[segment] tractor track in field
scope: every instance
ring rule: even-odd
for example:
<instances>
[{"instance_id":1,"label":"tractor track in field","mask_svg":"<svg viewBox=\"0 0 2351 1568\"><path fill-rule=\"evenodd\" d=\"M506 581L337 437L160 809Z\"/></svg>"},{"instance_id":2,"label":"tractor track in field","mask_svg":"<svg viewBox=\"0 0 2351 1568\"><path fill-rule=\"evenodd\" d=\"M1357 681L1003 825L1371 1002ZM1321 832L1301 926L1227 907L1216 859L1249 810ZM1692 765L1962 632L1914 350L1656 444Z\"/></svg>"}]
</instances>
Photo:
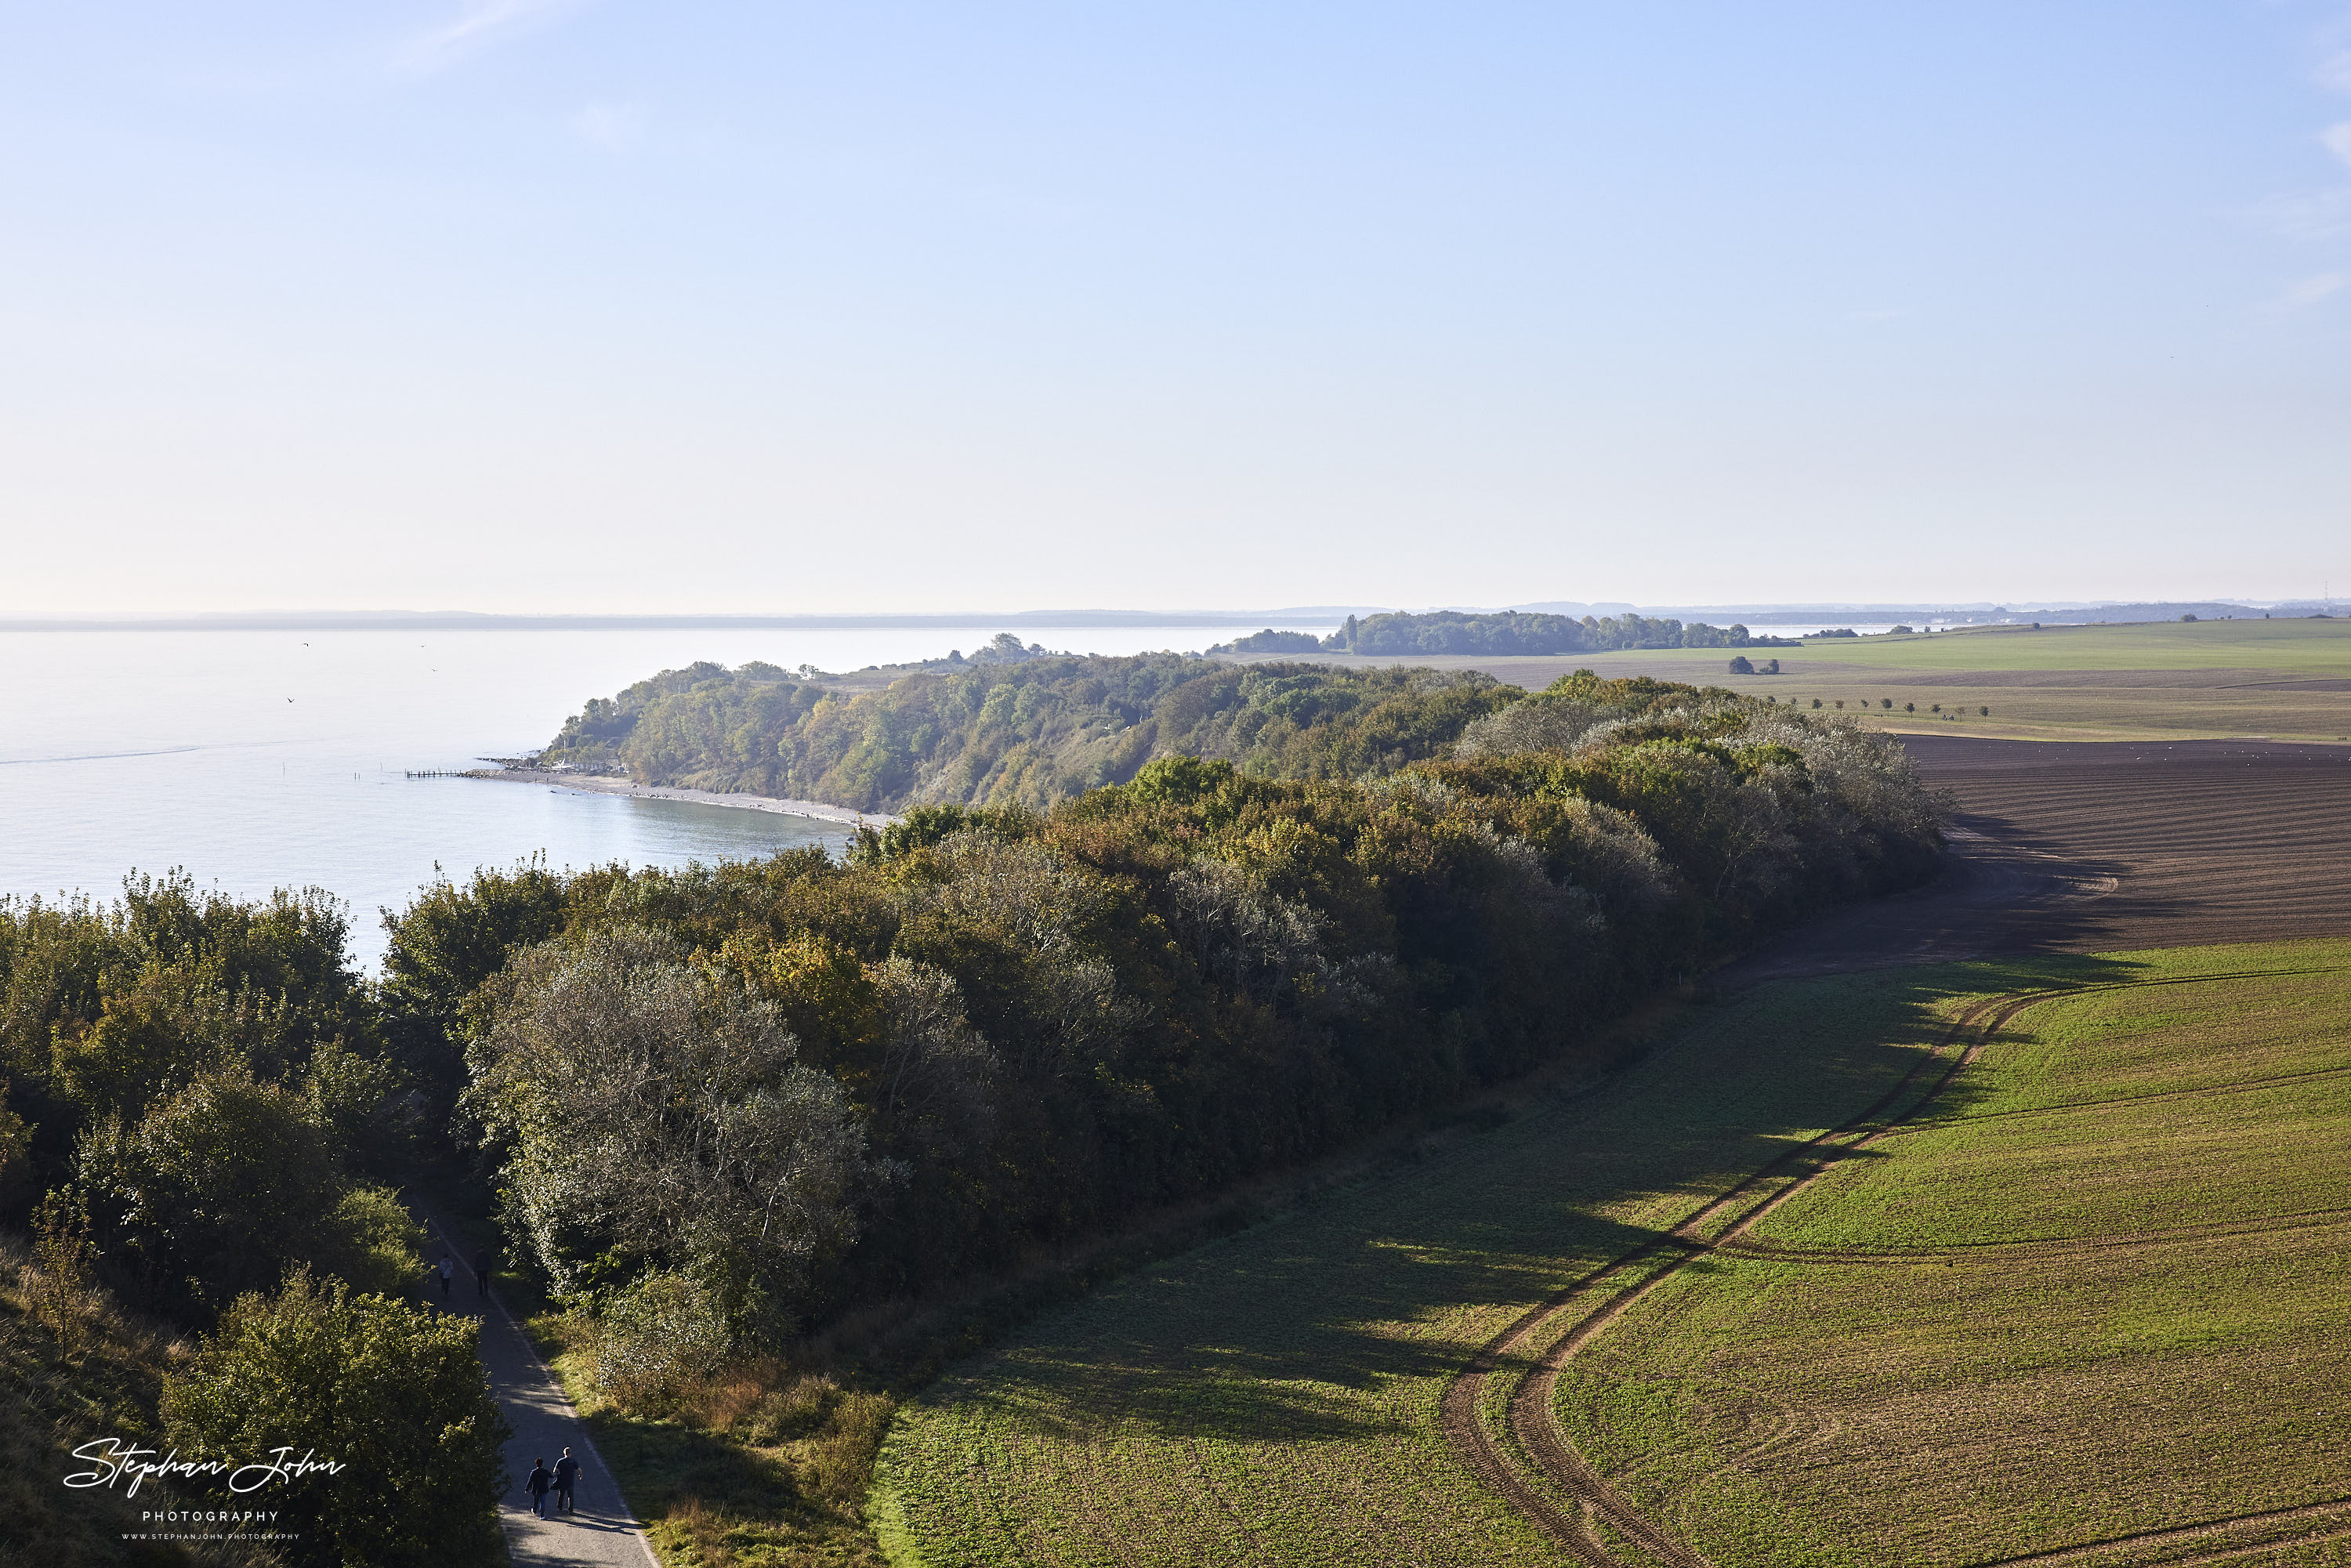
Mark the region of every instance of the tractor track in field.
<instances>
[{"instance_id":1,"label":"tractor track in field","mask_svg":"<svg viewBox=\"0 0 2351 1568\"><path fill-rule=\"evenodd\" d=\"M1771 1200L1755 1195L1804 1160L1868 1131L1939 1061L1944 1069L1917 1104L1923 1106L1972 1053L1975 1042L1959 1043L1970 1028L1987 1016L2022 1007L2043 993L1991 998L1966 1010L1898 1081L1860 1115L1786 1152L1686 1217L1670 1230L1573 1281L1489 1340L1447 1388L1441 1402L1440 1423L1454 1450L1481 1479L1593 1568L1623 1568L1592 1527L1598 1519L1676 1568L1712 1568L1705 1560L1663 1534L1575 1451L1549 1418L1548 1397L1562 1364L1660 1281L1714 1245L1703 1232L1710 1221L1745 1201L1750 1207L1730 1224L1732 1232L1752 1220ZM1481 1408L1488 1382L1545 1328L1597 1291L1619 1280L1625 1281L1573 1324L1531 1368L1510 1402L1510 1429L1543 1477L1573 1500L1564 1506L1522 1475L1488 1429ZM1541 1410L1530 1397L1540 1382Z\"/></svg>"},{"instance_id":2,"label":"tractor track in field","mask_svg":"<svg viewBox=\"0 0 2351 1568\"><path fill-rule=\"evenodd\" d=\"M1737 1256L1806 1264L1899 1265L1972 1259L2044 1259L2317 1228L2342 1223L2351 1216L2351 1207L2337 1207L2252 1219L2234 1219L2080 1238L2064 1238L1923 1248L1871 1249L1794 1245L1743 1235L1717 1242L1716 1250Z\"/></svg>"},{"instance_id":3,"label":"tractor track in field","mask_svg":"<svg viewBox=\"0 0 2351 1568\"><path fill-rule=\"evenodd\" d=\"M2081 1545L1980 1562L1970 1568L2011 1568L2085 1563L2110 1554L2172 1544L2192 1545L2227 1532L2254 1527L2311 1521L2351 1524L2351 1496L2327 1501L2273 1510L2112 1538ZM2150 1560L2150 1568L2187 1568L2299 1545L2337 1539L2351 1533L2351 1527L2301 1533L2279 1539L2239 1542L2191 1556L2171 1556Z\"/></svg>"},{"instance_id":4,"label":"tractor track in field","mask_svg":"<svg viewBox=\"0 0 2351 1568\"><path fill-rule=\"evenodd\" d=\"M1920 1121L1887 1130L1887 1136L1913 1134L1998 1120L2063 1113L2076 1111L2243 1092L2292 1083L2351 1075L2351 1066L2231 1081L2226 1083L2097 1100L2066 1102L1994 1112L1970 1113L1944 1120Z\"/></svg>"},{"instance_id":5,"label":"tractor track in field","mask_svg":"<svg viewBox=\"0 0 2351 1568\"><path fill-rule=\"evenodd\" d=\"M1923 1250L1894 1256L1782 1249L1745 1236L1750 1228L1840 1163L1837 1157L1903 1129L1928 1108L1994 1035L2021 1011L2052 998L2105 991L2274 977L2277 970L2033 988L1981 999L1959 1013L1897 1082L1858 1115L1789 1149L1650 1240L1565 1285L1489 1341L1447 1387L1440 1405L1440 1425L1458 1457L1488 1485L1591 1568L1632 1568L1603 1541L1600 1523L1673 1568L1716 1568L1715 1564L1657 1527L1577 1450L1556 1419L1555 1385L1564 1364L1658 1285L1692 1261L1718 1252L1825 1262L1921 1262L1938 1256ZM1975 1568L2085 1562L2098 1555L2173 1542L2187 1543L2250 1525L2335 1518L2351 1507L2348 1498L1978 1563ZM2338 1207L2249 1224L2232 1221L2076 1241L1995 1245L1994 1251L2063 1251L2325 1224L2351 1212ZM1489 1428L1484 1411L1489 1384L1508 1366L1523 1366L1506 1406L1510 1435L1536 1476L1528 1476ZM2218 1555L2162 1559L2168 1564L2209 1563L2342 1531L2227 1548ZM1580 1305L1585 1309L1530 1361L1528 1351ZM1923 1077L1932 1081L1895 1114ZM2284 1075L2289 1081L2329 1074Z\"/></svg>"}]
</instances>

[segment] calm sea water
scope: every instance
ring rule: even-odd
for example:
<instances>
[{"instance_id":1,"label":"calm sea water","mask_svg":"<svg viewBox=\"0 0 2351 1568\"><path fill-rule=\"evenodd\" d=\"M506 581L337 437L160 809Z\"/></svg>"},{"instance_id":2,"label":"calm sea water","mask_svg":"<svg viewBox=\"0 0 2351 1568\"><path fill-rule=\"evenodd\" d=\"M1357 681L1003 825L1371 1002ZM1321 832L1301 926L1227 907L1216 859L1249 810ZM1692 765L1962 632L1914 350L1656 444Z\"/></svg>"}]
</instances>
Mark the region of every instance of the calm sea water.
<instances>
[{"instance_id":1,"label":"calm sea water","mask_svg":"<svg viewBox=\"0 0 2351 1568\"><path fill-rule=\"evenodd\" d=\"M585 699L697 659L842 670L971 651L1000 627L799 631L17 632L0 634L0 894L115 894L127 872L184 868L203 884L249 896L277 887L321 886L351 905L353 952L371 966L382 952L379 910L402 908L440 867L455 876L541 854L558 868L621 861L642 866L758 856L810 841L838 847L848 832L838 824L735 809L563 792L541 787L454 779L408 779L406 771L464 768L544 744ZM1020 629L1024 642L1102 653L1205 647L1233 629Z\"/></svg>"}]
</instances>

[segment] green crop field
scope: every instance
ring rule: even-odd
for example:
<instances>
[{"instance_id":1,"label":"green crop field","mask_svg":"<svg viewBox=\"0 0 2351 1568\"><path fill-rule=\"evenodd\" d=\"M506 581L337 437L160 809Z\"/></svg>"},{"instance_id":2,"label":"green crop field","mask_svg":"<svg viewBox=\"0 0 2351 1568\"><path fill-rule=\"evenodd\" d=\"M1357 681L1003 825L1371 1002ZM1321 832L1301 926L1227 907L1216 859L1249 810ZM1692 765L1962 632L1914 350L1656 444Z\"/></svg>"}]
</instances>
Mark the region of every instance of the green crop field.
<instances>
[{"instance_id":1,"label":"green crop field","mask_svg":"<svg viewBox=\"0 0 2351 1568\"><path fill-rule=\"evenodd\" d=\"M2351 620L2253 620L2026 628L1985 627L1928 634L1810 640L1798 652L1801 656L1891 671L2130 671L2221 669L2320 676L2351 676ZM1713 650L1671 650L1672 657L1718 662Z\"/></svg>"},{"instance_id":2,"label":"green crop field","mask_svg":"<svg viewBox=\"0 0 2351 1568\"><path fill-rule=\"evenodd\" d=\"M2351 1083L2351 943L2305 943L1917 969L1777 984L1686 1015L1649 1055L1585 1093L1530 1092L1487 1126L1458 1126L1390 1169L1268 1224L1134 1276L952 1374L900 1416L879 1468L872 1511L898 1563L1562 1563L1582 1560L1732 1565L1990 1563L2043 1552L2077 1563L2351 1563L2343 1444L2351 1401L2351 1271L2342 1268ZM2189 1532L2079 1553L2096 1542L2170 1530Z\"/></svg>"},{"instance_id":3,"label":"green crop field","mask_svg":"<svg viewBox=\"0 0 2351 1568\"><path fill-rule=\"evenodd\" d=\"M1721 686L1809 706L1814 698L1885 727L1908 732L2053 739L2188 738L2249 735L2329 742L2351 740L2351 620L2261 620L2043 628L1983 628L1943 633L1808 641L1799 648L1750 651L1756 659L1779 658L1782 674L1734 675L1723 650L1677 649L1533 658L1432 656L1408 661L1443 667L1476 667L1531 691L1581 666L1612 677L1635 674ZM1324 654L1329 663L1389 664L1398 661Z\"/></svg>"}]
</instances>

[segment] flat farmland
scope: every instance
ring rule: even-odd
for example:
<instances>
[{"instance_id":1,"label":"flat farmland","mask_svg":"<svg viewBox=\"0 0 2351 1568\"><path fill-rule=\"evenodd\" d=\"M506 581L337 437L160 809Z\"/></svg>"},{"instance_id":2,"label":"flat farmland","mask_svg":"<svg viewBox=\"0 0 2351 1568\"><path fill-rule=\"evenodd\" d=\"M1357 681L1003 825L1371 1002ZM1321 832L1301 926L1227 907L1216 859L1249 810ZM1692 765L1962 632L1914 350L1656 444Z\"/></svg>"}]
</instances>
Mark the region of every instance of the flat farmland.
<instances>
[{"instance_id":1,"label":"flat farmland","mask_svg":"<svg viewBox=\"0 0 2351 1568\"><path fill-rule=\"evenodd\" d=\"M1557 1542L1467 1463L1445 1416L1447 1394L1480 1348L1568 1280L1642 1245L1781 1151L1862 1110L1929 1055L1954 977L1877 975L1768 988L1730 1007L1708 1009L1649 1056L1579 1099L1531 1093L1496 1126L1458 1128L1397 1167L1279 1219L1129 1278L951 1374L901 1413L881 1459L873 1511L900 1564L1542 1564L1563 1561Z\"/></svg>"},{"instance_id":2,"label":"flat farmland","mask_svg":"<svg viewBox=\"0 0 2351 1568\"><path fill-rule=\"evenodd\" d=\"M1719 983L1996 954L2083 953L2351 933L2351 876L2346 876L2343 846L2351 842L2351 751L2338 747L2219 741L2038 743L1938 736L1905 739L1927 782L1949 791L1955 805L1947 874L1929 889L1834 912L1800 926L1724 973Z\"/></svg>"},{"instance_id":3,"label":"flat farmland","mask_svg":"<svg viewBox=\"0 0 2351 1568\"><path fill-rule=\"evenodd\" d=\"M1665 1278L1562 1367L1554 1393L1558 1425L1634 1509L1695 1555L1715 1563L1833 1565L2035 1562L2328 1563L2351 1561L2351 1485L2342 1464L2351 1389L2351 1270L2345 1268L2351 1211L2351 944L2191 949L2119 959L2004 1018L1942 1094L1904 1124L1855 1140L1798 1188Z\"/></svg>"},{"instance_id":4,"label":"flat farmland","mask_svg":"<svg viewBox=\"0 0 2351 1568\"><path fill-rule=\"evenodd\" d=\"M2351 740L2351 621L2258 620L2029 629L1985 628L1945 633L1809 641L1798 648L1750 650L1752 659L1780 658L1782 674L1731 675L1727 650L1661 650L1529 658L1433 655L1399 659L1318 654L1323 662L1374 664L1405 663L1478 668L1533 691L1583 666L1609 676L1645 674L1835 708L1899 732L2044 739L2209 738L2244 736L2338 743Z\"/></svg>"},{"instance_id":5,"label":"flat farmland","mask_svg":"<svg viewBox=\"0 0 2351 1568\"><path fill-rule=\"evenodd\" d=\"M2351 1271L2344 1269L2351 943L2318 942L1958 965L1770 984L1707 1009L1640 1062L1582 1095L1531 1094L1491 1127L1458 1129L1410 1162L1286 1217L1128 1280L952 1374L902 1416L883 1458L874 1508L899 1563L1541 1563L1844 1565L2351 1562L2342 1453L2351 1374Z\"/></svg>"}]
</instances>

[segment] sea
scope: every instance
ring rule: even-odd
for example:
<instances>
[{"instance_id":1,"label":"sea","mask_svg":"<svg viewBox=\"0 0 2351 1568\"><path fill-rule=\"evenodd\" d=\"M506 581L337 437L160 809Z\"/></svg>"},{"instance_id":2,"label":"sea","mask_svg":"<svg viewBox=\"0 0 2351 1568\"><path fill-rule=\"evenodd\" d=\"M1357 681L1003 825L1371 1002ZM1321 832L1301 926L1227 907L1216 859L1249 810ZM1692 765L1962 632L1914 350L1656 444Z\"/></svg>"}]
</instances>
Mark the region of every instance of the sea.
<instances>
[{"instance_id":1,"label":"sea","mask_svg":"<svg viewBox=\"0 0 2351 1568\"><path fill-rule=\"evenodd\" d=\"M1052 627L1049 625L904 628L414 631L91 631L0 632L0 896L110 899L129 874L185 871L201 887L252 898L277 888L319 887L348 905L354 961L373 968L385 949L384 920L436 879L540 858L556 869L620 862L641 867L759 857L812 842L838 852L852 830L836 822L732 808L594 794L540 786L442 776L544 746L585 701L695 660L848 671L973 651L1003 629L1051 650L1115 654L1202 648L1236 635L1236 627Z\"/></svg>"}]
</instances>

